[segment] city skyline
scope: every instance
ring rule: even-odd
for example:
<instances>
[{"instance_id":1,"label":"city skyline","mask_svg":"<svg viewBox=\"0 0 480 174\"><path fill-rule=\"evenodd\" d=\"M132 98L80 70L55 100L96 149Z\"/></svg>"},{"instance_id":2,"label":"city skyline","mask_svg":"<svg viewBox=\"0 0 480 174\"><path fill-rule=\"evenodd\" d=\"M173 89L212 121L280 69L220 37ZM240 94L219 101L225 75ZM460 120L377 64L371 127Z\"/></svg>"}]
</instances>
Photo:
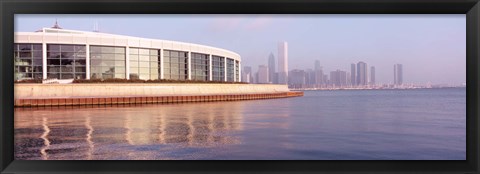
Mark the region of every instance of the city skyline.
<instances>
[{"instance_id":1,"label":"city skyline","mask_svg":"<svg viewBox=\"0 0 480 174\"><path fill-rule=\"evenodd\" d=\"M377 83L393 83L391 65L400 62L408 69L403 76L407 77L403 83L440 83L457 84L465 82L466 76L465 50L466 46L465 15L195 15L66 15L16 15L15 22L15 31L35 31L43 27L51 27L57 18L59 25L65 29L92 31L96 22L99 32L178 41L209 45L234 51L240 54L242 58L242 66L254 67L253 72L257 72L258 65L267 64L267 58L271 52L278 59L278 43L284 41L288 43L288 70L316 68L312 64L315 60L319 60L325 74L337 69L348 70L353 62L364 61L371 65L375 65L376 71L375 77ZM195 30L190 29L192 24L196 24ZM156 27L166 25L174 27ZM182 35L175 34L182 31ZM444 71L449 69L457 71Z\"/></svg>"}]
</instances>

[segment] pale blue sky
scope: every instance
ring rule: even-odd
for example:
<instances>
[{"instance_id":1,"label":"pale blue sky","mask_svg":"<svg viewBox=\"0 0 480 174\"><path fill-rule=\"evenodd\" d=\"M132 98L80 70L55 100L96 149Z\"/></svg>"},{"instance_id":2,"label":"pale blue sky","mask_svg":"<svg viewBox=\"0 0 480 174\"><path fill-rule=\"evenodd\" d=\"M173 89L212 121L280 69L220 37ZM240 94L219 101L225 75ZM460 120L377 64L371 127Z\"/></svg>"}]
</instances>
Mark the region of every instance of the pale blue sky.
<instances>
[{"instance_id":1,"label":"pale blue sky","mask_svg":"<svg viewBox=\"0 0 480 174\"><path fill-rule=\"evenodd\" d=\"M287 41L289 45L289 69L301 69L314 68L314 60L318 59L326 72L333 71L339 69L349 72L351 63L363 61L376 67L376 78L379 83L393 83L393 65L398 62L404 65L404 83L437 83L459 84L466 81L466 22L464 14L446 15L163 15L49 15L29 15L23 14L15 16L15 31L34 31L44 27L51 27L57 18L61 27L74 30L92 31L95 21L99 24L100 32L156 39L163 39L202 44L231 50L240 54L244 66L252 66L255 72L260 64L267 64L268 55L272 52L277 59L277 42L282 41Z\"/></svg>"}]
</instances>

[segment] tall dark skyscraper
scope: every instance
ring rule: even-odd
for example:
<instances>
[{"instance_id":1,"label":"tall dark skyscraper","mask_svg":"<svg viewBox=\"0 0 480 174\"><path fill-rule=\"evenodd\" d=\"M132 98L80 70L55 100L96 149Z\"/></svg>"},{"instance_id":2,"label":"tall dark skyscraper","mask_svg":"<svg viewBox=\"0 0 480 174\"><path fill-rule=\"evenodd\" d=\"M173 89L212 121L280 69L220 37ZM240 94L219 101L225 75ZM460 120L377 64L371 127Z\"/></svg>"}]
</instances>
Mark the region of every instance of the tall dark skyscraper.
<instances>
[{"instance_id":1,"label":"tall dark skyscraper","mask_svg":"<svg viewBox=\"0 0 480 174\"><path fill-rule=\"evenodd\" d=\"M356 80L357 76L356 78L356 66L353 62L351 65L350 80L352 81L350 82L352 86L356 86L357 85Z\"/></svg>"},{"instance_id":2,"label":"tall dark skyscraper","mask_svg":"<svg viewBox=\"0 0 480 174\"><path fill-rule=\"evenodd\" d=\"M275 59L273 53L272 52L269 56L268 63L269 76L268 79L269 77L269 82L272 82L273 83L277 81L275 78L274 80L275 76L276 69L275 66Z\"/></svg>"},{"instance_id":3,"label":"tall dark skyscraper","mask_svg":"<svg viewBox=\"0 0 480 174\"><path fill-rule=\"evenodd\" d=\"M395 64L394 67L394 84L397 85L402 85L403 83L403 68L402 64Z\"/></svg>"},{"instance_id":4,"label":"tall dark skyscraper","mask_svg":"<svg viewBox=\"0 0 480 174\"><path fill-rule=\"evenodd\" d=\"M370 71L370 85L375 85L376 84L375 79L375 67L373 66L371 66Z\"/></svg>"},{"instance_id":5,"label":"tall dark skyscraper","mask_svg":"<svg viewBox=\"0 0 480 174\"><path fill-rule=\"evenodd\" d=\"M360 86L364 86L368 85L367 72L367 64L364 62L361 61L357 63L357 75L356 73L357 79L356 84Z\"/></svg>"},{"instance_id":6,"label":"tall dark skyscraper","mask_svg":"<svg viewBox=\"0 0 480 174\"><path fill-rule=\"evenodd\" d=\"M315 60L315 83L316 87L321 87L324 83L323 73L323 69L320 64L320 61L319 60Z\"/></svg>"}]
</instances>

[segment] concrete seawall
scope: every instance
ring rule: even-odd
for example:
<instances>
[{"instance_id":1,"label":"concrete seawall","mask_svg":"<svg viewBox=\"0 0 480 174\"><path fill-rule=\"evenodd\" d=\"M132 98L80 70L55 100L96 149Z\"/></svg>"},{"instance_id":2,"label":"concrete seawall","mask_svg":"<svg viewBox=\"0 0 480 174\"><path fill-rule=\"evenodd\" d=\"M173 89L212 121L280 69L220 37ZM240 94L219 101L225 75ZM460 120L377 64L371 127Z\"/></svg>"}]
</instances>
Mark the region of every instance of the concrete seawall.
<instances>
[{"instance_id":1,"label":"concrete seawall","mask_svg":"<svg viewBox=\"0 0 480 174\"><path fill-rule=\"evenodd\" d=\"M151 103L201 102L218 101L244 100L278 98L303 96L303 92L291 92L286 85L240 84L118 84L15 84L15 107L55 106L82 105L124 104Z\"/></svg>"}]
</instances>

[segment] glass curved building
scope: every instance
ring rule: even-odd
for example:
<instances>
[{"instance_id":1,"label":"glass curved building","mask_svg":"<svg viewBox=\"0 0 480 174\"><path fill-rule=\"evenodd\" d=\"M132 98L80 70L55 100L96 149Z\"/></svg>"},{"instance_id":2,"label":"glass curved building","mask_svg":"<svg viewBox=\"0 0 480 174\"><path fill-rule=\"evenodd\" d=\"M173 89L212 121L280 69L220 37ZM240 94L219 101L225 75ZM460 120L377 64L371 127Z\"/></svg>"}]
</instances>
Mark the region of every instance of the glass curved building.
<instances>
[{"instance_id":1,"label":"glass curved building","mask_svg":"<svg viewBox=\"0 0 480 174\"><path fill-rule=\"evenodd\" d=\"M202 45L172 41L151 39L109 34L104 33L67 30L57 27L45 28L35 32L16 32L14 48L15 72L15 80L28 79L107 79L111 78L151 80L160 79L185 80L214 81L240 82L240 68L241 58L239 54L223 49Z\"/></svg>"}]
</instances>

